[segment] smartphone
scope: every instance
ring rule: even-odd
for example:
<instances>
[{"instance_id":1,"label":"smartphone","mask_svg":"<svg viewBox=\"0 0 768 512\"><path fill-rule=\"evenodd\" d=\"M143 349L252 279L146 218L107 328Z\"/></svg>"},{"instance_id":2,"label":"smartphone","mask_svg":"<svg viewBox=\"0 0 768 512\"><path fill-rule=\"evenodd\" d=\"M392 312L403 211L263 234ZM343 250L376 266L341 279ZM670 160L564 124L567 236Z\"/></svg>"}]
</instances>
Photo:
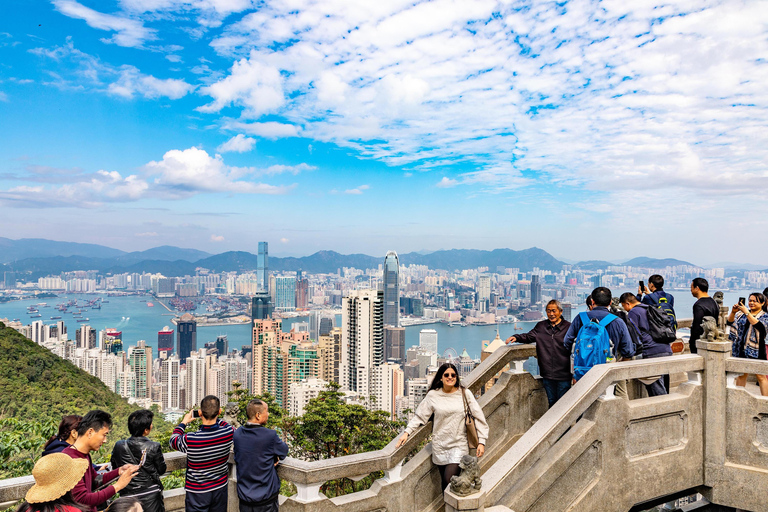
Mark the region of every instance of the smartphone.
<instances>
[{"instance_id":1,"label":"smartphone","mask_svg":"<svg viewBox=\"0 0 768 512\"><path fill-rule=\"evenodd\" d=\"M740 297L738 303L742 306L744 306L746 302L746 298L744 297Z\"/></svg>"},{"instance_id":2,"label":"smartphone","mask_svg":"<svg viewBox=\"0 0 768 512\"><path fill-rule=\"evenodd\" d=\"M142 450L142 453L141 458L139 463L139 467L141 467L145 464L147 455L147 448L146 448Z\"/></svg>"},{"instance_id":3,"label":"smartphone","mask_svg":"<svg viewBox=\"0 0 768 512\"><path fill-rule=\"evenodd\" d=\"M639 286L641 291L644 291L645 287L644 285L644 281L642 280L639 281Z\"/></svg>"},{"instance_id":4,"label":"smartphone","mask_svg":"<svg viewBox=\"0 0 768 512\"><path fill-rule=\"evenodd\" d=\"M200 416L200 411L201 410L197 409L193 411L193 417L195 418L199 418Z\"/></svg>"}]
</instances>

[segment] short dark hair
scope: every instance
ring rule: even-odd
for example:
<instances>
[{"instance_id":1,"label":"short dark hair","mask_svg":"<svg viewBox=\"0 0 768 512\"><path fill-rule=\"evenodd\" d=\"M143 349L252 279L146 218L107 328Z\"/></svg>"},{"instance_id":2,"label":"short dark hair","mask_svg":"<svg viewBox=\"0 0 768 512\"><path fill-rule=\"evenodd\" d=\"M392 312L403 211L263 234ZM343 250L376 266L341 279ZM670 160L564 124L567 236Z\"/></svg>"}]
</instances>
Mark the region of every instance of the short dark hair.
<instances>
[{"instance_id":1,"label":"short dark hair","mask_svg":"<svg viewBox=\"0 0 768 512\"><path fill-rule=\"evenodd\" d=\"M147 409L141 409L131 413L128 418L128 428L131 436L136 437L143 436L145 431L151 427L154 415L152 411Z\"/></svg>"},{"instance_id":2,"label":"short dark hair","mask_svg":"<svg viewBox=\"0 0 768 512\"><path fill-rule=\"evenodd\" d=\"M110 414L101 410L91 410L81 420L77 430L78 432L78 437L84 435L89 429L93 429L94 431L98 431L105 427L111 428L112 424L112 419Z\"/></svg>"},{"instance_id":3,"label":"short dark hair","mask_svg":"<svg viewBox=\"0 0 768 512\"><path fill-rule=\"evenodd\" d=\"M657 291L658 290L662 290L664 285L664 278L660 275L656 274L649 276L648 280L650 284L653 284Z\"/></svg>"},{"instance_id":4,"label":"short dark hair","mask_svg":"<svg viewBox=\"0 0 768 512\"><path fill-rule=\"evenodd\" d=\"M113 502L107 508L105 512L131 512L135 509L136 505L141 505L140 501L136 498L132 496L122 496Z\"/></svg>"},{"instance_id":5,"label":"short dark hair","mask_svg":"<svg viewBox=\"0 0 768 512\"><path fill-rule=\"evenodd\" d=\"M200 408L203 419L210 420L215 419L218 415L220 411L220 402L219 398L214 395L207 395L201 402L201 406Z\"/></svg>"},{"instance_id":6,"label":"short dark hair","mask_svg":"<svg viewBox=\"0 0 768 512\"><path fill-rule=\"evenodd\" d=\"M698 277L692 280L692 286L699 289L700 291L704 292L708 292L709 287L708 282L705 278Z\"/></svg>"},{"instance_id":7,"label":"short dark hair","mask_svg":"<svg viewBox=\"0 0 768 512\"><path fill-rule=\"evenodd\" d=\"M611 304L612 296L610 289L603 287L597 287L591 292L591 296L595 305L603 307L607 307Z\"/></svg>"},{"instance_id":8,"label":"short dark hair","mask_svg":"<svg viewBox=\"0 0 768 512\"><path fill-rule=\"evenodd\" d=\"M627 303L632 304L638 302L637 298L636 297L633 293L629 292L625 292L620 296L619 301L621 303Z\"/></svg>"},{"instance_id":9,"label":"short dark hair","mask_svg":"<svg viewBox=\"0 0 768 512\"><path fill-rule=\"evenodd\" d=\"M253 399L247 404L246 411L246 415L248 419L254 419L258 413L262 412L268 406L265 402L259 399Z\"/></svg>"},{"instance_id":10,"label":"short dark hair","mask_svg":"<svg viewBox=\"0 0 768 512\"><path fill-rule=\"evenodd\" d=\"M585 300L585 303L588 307L593 306L594 302L591 293L589 296L588 294Z\"/></svg>"}]
</instances>

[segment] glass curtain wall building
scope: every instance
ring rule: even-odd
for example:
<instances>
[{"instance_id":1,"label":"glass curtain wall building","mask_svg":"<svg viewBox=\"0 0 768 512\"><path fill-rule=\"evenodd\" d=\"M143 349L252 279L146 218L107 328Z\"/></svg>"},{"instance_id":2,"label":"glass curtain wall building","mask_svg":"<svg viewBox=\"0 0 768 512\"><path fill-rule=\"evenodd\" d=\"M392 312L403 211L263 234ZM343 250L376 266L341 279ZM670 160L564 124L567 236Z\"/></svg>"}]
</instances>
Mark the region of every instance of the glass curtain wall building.
<instances>
[{"instance_id":1,"label":"glass curtain wall building","mask_svg":"<svg viewBox=\"0 0 768 512\"><path fill-rule=\"evenodd\" d=\"M396 251L389 251L386 255L384 265L383 276L384 298L384 325L399 327L399 259Z\"/></svg>"}]
</instances>

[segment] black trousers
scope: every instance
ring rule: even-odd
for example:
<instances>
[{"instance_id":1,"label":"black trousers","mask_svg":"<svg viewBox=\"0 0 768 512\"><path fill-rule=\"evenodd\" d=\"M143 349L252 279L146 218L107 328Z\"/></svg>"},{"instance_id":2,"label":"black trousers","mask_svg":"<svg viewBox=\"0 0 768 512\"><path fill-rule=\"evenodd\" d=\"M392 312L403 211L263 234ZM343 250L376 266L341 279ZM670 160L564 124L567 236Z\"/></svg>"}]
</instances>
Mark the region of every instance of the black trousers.
<instances>
[{"instance_id":1,"label":"black trousers","mask_svg":"<svg viewBox=\"0 0 768 512\"><path fill-rule=\"evenodd\" d=\"M187 491L185 494L185 512L227 512L228 498L228 485L219 489L202 493L195 493Z\"/></svg>"}]
</instances>

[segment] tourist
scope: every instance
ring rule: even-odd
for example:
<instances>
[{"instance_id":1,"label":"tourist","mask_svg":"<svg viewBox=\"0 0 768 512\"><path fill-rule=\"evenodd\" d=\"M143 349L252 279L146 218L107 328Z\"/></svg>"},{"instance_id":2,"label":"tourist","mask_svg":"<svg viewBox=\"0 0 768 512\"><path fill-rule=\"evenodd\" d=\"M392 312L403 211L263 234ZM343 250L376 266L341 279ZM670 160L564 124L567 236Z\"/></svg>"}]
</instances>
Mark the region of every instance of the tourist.
<instances>
[{"instance_id":1,"label":"tourist","mask_svg":"<svg viewBox=\"0 0 768 512\"><path fill-rule=\"evenodd\" d=\"M65 454L58 452L39 458L32 471L35 483L26 493L25 500L17 507L16 512L89 512L90 508L77 503L72 496L72 490L83 478L89 467L87 460L83 459L74 459Z\"/></svg>"},{"instance_id":2,"label":"tourist","mask_svg":"<svg viewBox=\"0 0 768 512\"><path fill-rule=\"evenodd\" d=\"M632 323L637 332L642 349L642 359L648 359L673 355L669 344L658 342L651 337L648 315L648 308L653 306L644 305L639 302L634 294L628 292L621 295L620 302L623 308L627 311L628 321ZM666 395L668 391L665 386L663 377L656 378L645 378L640 380L645 386L649 396L655 396Z\"/></svg>"},{"instance_id":3,"label":"tourist","mask_svg":"<svg viewBox=\"0 0 768 512\"><path fill-rule=\"evenodd\" d=\"M87 460L89 466L82 478L72 490L72 496L77 502L87 506L91 512L96 512L97 508L118 492L125 488L139 469L137 465L126 464L102 475L102 482L109 482L118 477L116 482L109 485L100 490L96 490L97 473L93 466L90 453L99 449L105 443L112 424L111 416L107 412L99 410L95 410L87 413L79 423L77 438L74 443L61 452L74 459L80 459Z\"/></svg>"},{"instance_id":4,"label":"tourist","mask_svg":"<svg viewBox=\"0 0 768 512\"><path fill-rule=\"evenodd\" d=\"M83 416L77 415L64 415L58 427L58 433L49 439L44 446L42 456L48 455L52 453L59 453L74 443L77 437L77 429Z\"/></svg>"},{"instance_id":5,"label":"tourist","mask_svg":"<svg viewBox=\"0 0 768 512\"><path fill-rule=\"evenodd\" d=\"M611 313L608 308L611 304L612 296L611 291L603 286L594 289L590 295L592 299L594 306L590 311L579 314L572 322L564 338L564 346L570 355L577 338L581 333L585 318L590 322L602 323L607 316L609 324L604 326L611 341L612 353L608 354L606 362L615 360L621 357L628 359L634 355L634 346L626 325L623 321L611 321L619 318ZM573 377L577 380L582 376L575 373Z\"/></svg>"},{"instance_id":6,"label":"tourist","mask_svg":"<svg viewBox=\"0 0 768 512\"><path fill-rule=\"evenodd\" d=\"M287 456L288 448L274 430L265 427L269 417L268 405L261 400L255 399L249 402L246 408L247 422L234 432L234 454L237 472L237 490L240 512L278 512L278 499L281 485L276 469L278 462Z\"/></svg>"},{"instance_id":7,"label":"tourist","mask_svg":"<svg viewBox=\"0 0 768 512\"><path fill-rule=\"evenodd\" d=\"M591 294L589 296L588 294L585 300L585 303L588 311L591 311L594 307L594 303Z\"/></svg>"},{"instance_id":8,"label":"tourist","mask_svg":"<svg viewBox=\"0 0 768 512\"><path fill-rule=\"evenodd\" d=\"M760 292L750 294L746 305L739 302L733 306L726 322L731 326L729 337L732 343L732 356L737 357L766 360L765 340L768 329L768 314L764 310L766 303L766 297ZM768 396L768 376L758 374L756 377L762 396ZM745 386L749 374L743 374L736 378L736 386Z\"/></svg>"},{"instance_id":9,"label":"tourist","mask_svg":"<svg viewBox=\"0 0 768 512\"><path fill-rule=\"evenodd\" d=\"M153 412L145 408L131 413L128 418L128 427L131 437L126 440L121 440L116 443L112 452L111 460L114 465L119 466L126 464L140 464L140 469L126 488L121 492L121 496L133 496L141 502L142 509L147 512L165 512L161 477L167 470L160 443L149 440L148 436L152 430Z\"/></svg>"},{"instance_id":10,"label":"tourist","mask_svg":"<svg viewBox=\"0 0 768 512\"><path fill-rule=\"evenodd\" d=\"M428 393L418 406L404 433L397 443L397 447L402 446L413 432L419 427L427 423L434 414L432 434L432 461L439 469L443 490L448 486L452 477L460 473L459 464L463 455L469 454L469 450L465 424L465 399L475 420L479 443L476 452L477 457L483 457L489 430L484 414L471 391L461 386L457 368L451 363L445 363L439 367L430 386Z\"/></svg>"},{"instance_id":11,"label":"tourist","mask_svg":"<svg viewBox=\"0 0 768 512\"><path fill-rule=\"evenodd\" d=\"M220 401L215 395L208 395L202 400L199 412L202 425L197 432L184 433L186 428L197 416L195 410L190 410L174 430L170 440L170 447L187 454L185 488L186 492L185 507L187 512L226 512L227 508L228 459L233 443L233 427L217 417L220 413Z\"/></svg>"},{"instance_id":12,"label":"tourist","mask_svg":"<svg viewBox=\"0 0 768 512\"><path fill-rule=\"evenodd\" d=\"M649 276L647 286L643 289L638 286L638 290L637 300L644 304L662 309L667 315L671 317L673 330L677 330L677 324L676 315L674 309L674 295L667 293L663 290L664 279L661 275L656 274Z\"/></svg>"},{"instance_id":13,"label":"tourist","mask_svg":"<svg viewBox=\"0 0 768 512\"><path fill-rule=\"evenodd\" d=\"M696 354L697 352L696 342L703 334L702 320L708 316L712 317L717 321L721 312L719 306L715 300L709 296L708 292L709 286L706 279L699 277L692 280L691 287L691 295L697 299L693 306L693 319L690 331L689 347L691 353Z\"/></svg>"},{"instance_id":14,"label":"tourist","mask_svg":"<svg viewBox=\"0 0 768 512\"><path fill-rule=\"evenodd\" d=\"M547 320L539 321L530 332L509 337L506 341L507 344L515 342L536 344L536 354L543 386L547 394L549 407L553 405L570 389L572 380L570 354L563 345L564 337L571 324L562 318L562 306L558 300L550 300L546 306Z\"/></svg>"},{"instance_id":15,"label":"tourist","mask_svg":"<svg viewBox=\"0 0 768 512\"><path fill-rule=\"evenodd\" d=\"M142 502L134 496L122 496L111 503L105 512L142 512L145 510L142 506Z\"/></svg>"}]
</instances>

